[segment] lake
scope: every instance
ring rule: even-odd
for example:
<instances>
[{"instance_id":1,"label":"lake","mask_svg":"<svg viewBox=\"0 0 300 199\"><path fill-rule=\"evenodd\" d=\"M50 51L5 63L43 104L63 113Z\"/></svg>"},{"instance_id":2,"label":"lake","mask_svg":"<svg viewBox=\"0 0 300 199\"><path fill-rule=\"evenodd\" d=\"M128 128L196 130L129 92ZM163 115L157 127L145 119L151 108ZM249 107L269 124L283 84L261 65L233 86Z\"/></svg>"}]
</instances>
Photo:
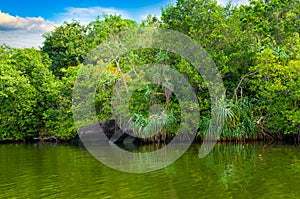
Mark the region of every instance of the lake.
<instances>
[{"instance_id":1,"label":"lake","mask_svg":"<svg viewBox=\"0 0 300 199\"><path fill-rule=\"evenodd\" d=\"M153 172L141 174L124 173L110 168L104 165L91 156L83 146L73 145L39 144L0 144L0 198L130 198L249 198L300 198L300 150L298 146L288 145L268 145L252 144L217 144L213 151L203 159L198 159L199 145L192 145L183 156L166 168ZM144 146L135 150L144 150L152 146Z\"/></svg>"}]
</instances>

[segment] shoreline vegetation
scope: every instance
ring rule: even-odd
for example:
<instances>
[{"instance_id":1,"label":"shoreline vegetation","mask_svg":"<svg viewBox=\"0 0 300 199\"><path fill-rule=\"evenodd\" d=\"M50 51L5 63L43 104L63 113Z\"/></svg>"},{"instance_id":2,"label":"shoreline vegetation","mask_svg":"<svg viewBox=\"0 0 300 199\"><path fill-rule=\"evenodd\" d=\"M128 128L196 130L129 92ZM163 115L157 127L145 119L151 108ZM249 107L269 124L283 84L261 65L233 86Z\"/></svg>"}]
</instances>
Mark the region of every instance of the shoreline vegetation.
<instances>
[{"instance_id":1,"label":"shoreline vegetation","mask_svg":"<svg viewBox=\"0 0 300 199\"><path fill-rule=\"evenodd\" d=\"M285 141L300 143L300 18L300 3L296 0L251 0L249 5L234 6L232 3L225 6L218 5L215 0L178 0L174 5L167 5L162 10L162 16L149 16L140 23L114 15L105 15L103 19L99 17L85 26L76 21L66 22L44 35L45 41L39 49L30 48L18 49L4 45L0 46L0 143L37 141L44 142L70 142L78 137L72 114L72 92L78 69L82 67L86 56L96 47L110 36L131 29L142 27L166 28L181 32L199 43L213 59L222 77L226 91L223 99L219 99L216 109L212 111L225 123L218 142ZM210 122L211 104L207 84L193 66L185 59L172 53L155 49L141 49L123 55L107 66L100 68L95 107L99 121L113 121L111 96L115 83L134 67L153 63L168 65L186 77L196 93L199 104L190 104L190 109L199 111L201 117L195 142L200 142L206 134ZM181 111L177 97L166 87L144 83L132 96L128 116L137 129L146 129L143 133L149 133L146 127L159 122L162 114L149 113L157 104L165 110L164 115L163 126L158 135L141 141L147 143L167 142L177 133L181 119ZM114 123L103 128L109 138L113 136ZM157 70L153 75L159 75Z\"/></svg>"},{"instance_id":2,"label":"shoreline vegetation","mask_svg":"<svg viewBox=\"0 0 300 199\"><path fill-rule=\"evenodd\" d=\"M299 145L300 141L300 137L298 135L294 134L281 135L277 137L272 136L272 137L263 133L259 133L255 136L246 138L218 138L217 143L239 144L246 143L244 144L255 143L276 144L280 143L282 144L295 145ZM82 142L78 136L68 139L61 139L58 137L52 136L50 137L36 137L28 139L16 140L0 140L0 144L15 144L28 143L26 144L34 143L45 144L49 143L62 144L78 144ZM141 146L150 144L157 145L164 145L169 143L176 135L166 135L164 139L158 139L154 137L150 137L150 138L146 140L138 138L133 138L132 140L124 142L124 138L132 136L125 133L121 138L113 142L110 140L111 136L108 136L108 143L111 143L124 146L130 146L134 145ZM203 142L203 138L199 135L196 135L192 143L196 144L200 144ZM182 142L185 142L186 138L182 137Z\"/></svg>"}]
</instances>

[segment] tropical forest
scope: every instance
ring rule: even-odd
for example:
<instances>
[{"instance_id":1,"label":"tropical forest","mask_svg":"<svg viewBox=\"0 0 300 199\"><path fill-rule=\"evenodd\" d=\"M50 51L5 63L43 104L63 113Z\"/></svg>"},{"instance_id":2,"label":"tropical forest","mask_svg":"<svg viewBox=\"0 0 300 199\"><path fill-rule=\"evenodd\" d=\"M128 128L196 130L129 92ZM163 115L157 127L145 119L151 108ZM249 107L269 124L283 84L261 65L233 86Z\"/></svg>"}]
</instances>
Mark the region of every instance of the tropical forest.
<instances>
[{"instance_id":1,"label":"tropical forest","mask_svg":"<svg viewBox=\"0 0 300 199\"><path fill-rule=\"evenodd\" d=\"M21 49L12 48L6 45L2 45L0 50L1 72L1 83L0 141L7 141L29 140L36 137L49 137L53 136L61 140L68 140L76 137L77 131L74 125L72 113L72 91L78 70L82 65L87 55L102 42L113 34L117 34L130 29L141 27L152 27L169 29L181 32L196 41L207 51L214 61L221 75L226 91L224 98L218 105L219 114L224 114L224 125L220 139L229 140L258 139L264 137L268 139L282 139L286 137L297 137L300 132L300 91L299 87L300 81L300 40L299 36L300 20L300 6L298 1L281 1L277 0L267 1L251 1L250 5L234 6L230 4L224 7L219 5L214 1L179 0L176 4L164 7L162 11L162 16L151 16L139 23L129 19L124 19L120 16L106 15L91 22L87 25L83 25L75 19L71 22L64 23L44 35L45 40L40 49L29 48ZM201 113L197 133L199 137L204 137L210 118L211 107L209 94L205 83L201 76L185 59L168 52L154 49L128 53L101 73L96 96L96 108L99 121L113 119L111 108L111 95L113 86L132 65L140 65L150 63L167 63L186 77L196 93L200 105L191 105ZM175 96L167 93L164 88L152 85L143 87L133 95L132 120L139 126L147 125L149 101L157 101L170 109L168 118L165 122L165 133L175 134L178 121L178 103ZM135 107L134 103L143 104Z\"/></svg>"},{"instance_id":2,"label":"tropical forest","mask_svg":"<svg viewBox=\"0 0 300 199\"><path fill-rule=\"evenodd\" d=\"M251 0L245 4L238 5L230 2L224 5L215 0L178 0L161 8L161 15L149 15L140 21L115 14L102 14L88 23L83 23L75 18L55 26L54 29L43 34L43 43L37 48L17 48L4 43L0 47L0 198L203 198L299 198L300 166L299 146L300 140L300 4L298 0ZM184 155L170 165L148 173L134 174L146 167L141 164L128 166L132 172L126 173L109 168L97 161L102 158L101 154L91 156L80 141L81 133L95 127L95 121L100 124L109 140L108 147L120 145L128 151L142 154L158 151L181 134L183 141L194 133L191 146ZM103 64L108 57L109 47L104 47L108 41L116 41L128 32L168 30L188 38L201 47L201 51L212 60L222 82L222 93L213 99L210 88L211 84L189 59L166 49L144 48L135 49L122 54L108 63ZM220 132L215 138L217 143L210 153L202 159L198 157L198 151L206 136L212 133L210 128L212 117L221 125ZM172 87L158 81L163 73L172 76L183 89L182 99L178 96ZM125 119L139 139L132 137L125 139L123 132L117 135L122 127L116 127ZM89 119L88 111L79 108L86 107L81 103L92 99L97 121ZM88 93L93 85L88 81L90 73L97 77L93 94ZM142 162L159 161L160 156L150 156ZM186 83L178 82L177 73L184 77ZM128 36L126 43L133 43L136 38ZM186 119L183 111L195 114ZM122 164L128 156L124 157L115 164ZM148 83L147 78L154 79L157 83ZM133 77L143 77L139 81ZM118 113L124 117L117 119ZM128 99L123 97L130 92ZM78 88L83 93L77 94ZM214 69L206 68L206 72ZM177 47L185 49L184 45Z\"/></svg>"}]
</instances>

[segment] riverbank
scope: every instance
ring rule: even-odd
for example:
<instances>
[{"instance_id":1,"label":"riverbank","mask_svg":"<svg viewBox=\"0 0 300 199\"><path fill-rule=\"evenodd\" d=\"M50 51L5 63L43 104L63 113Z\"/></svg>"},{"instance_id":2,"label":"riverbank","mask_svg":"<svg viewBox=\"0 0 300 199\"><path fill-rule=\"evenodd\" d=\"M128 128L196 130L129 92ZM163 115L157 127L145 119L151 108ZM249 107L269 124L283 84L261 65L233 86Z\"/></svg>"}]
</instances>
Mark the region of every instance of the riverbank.
<instances>
[{"instance_id":1,"label":"riverbank","mask_svg":"<svg viewBox=\"0 0 300 199\"><path fill-rule=\"evenodd\" d=\"M21 140L0 140L0 144L27 143L46 143L69 144L73 144L82 143L82 140L90 138L99 133L104 133L106 136L106 140L101 141L106 141L111 143L128 145L132 144L136 145L159 144L167 144L171 142L176 135L180 137L180 141L184 142L188 141L189 143L193 138L193 143L197 144L201 144L203 141L203 137L199 135L194 136L181 134L177 135L173 134L158 134L149 138L137 138L133 136L121 131L112 119L104 123L97 123L89 125L80 129L79 133L74 138L66 139L61 139L58 137L53 136L45 137L34 137ZM295 144L300 144L300 138L299 134L279 134L273 135L267 132L258 132L257 135L245 138L218 138L217 141L219 143L255 143L259 142L270 143Z\"/></svg>"},{"instance_id":2,"label":"riverbank","mask_svg":"<svg viewBox=\"0 0 300 199\"><path fill-rule=\"evenodd\" d=\"M147 138L142 138L134 137L132 132L128 134L120 129L114 120L108 120L105 122L99 122L85 126L80 129L78 134L75 135L75 137L67 139L62 139L56 136L49 136L29 137L22 140L7 140L1 141L0 139L0 144L11 143L72 143L76 143L81 142L88 139L93 140L99 139L98 134L105 134L106 137L102 137L102 142L108 142L118 144L126 144L124 145L133 144L137 145L154 144L167 144L171 142L175 136L178 136L181 142L185 142L202 143L204 137L200 135L178 134L159 133L151 137ZM300 134L272 134L268 132L263 131L259 131L255 135L247 137L231 138L218 138L216 142L223 143L244 143L261 142L272 143L277 142L295 144L300 144Z\"/></svg>"}]
</instances>

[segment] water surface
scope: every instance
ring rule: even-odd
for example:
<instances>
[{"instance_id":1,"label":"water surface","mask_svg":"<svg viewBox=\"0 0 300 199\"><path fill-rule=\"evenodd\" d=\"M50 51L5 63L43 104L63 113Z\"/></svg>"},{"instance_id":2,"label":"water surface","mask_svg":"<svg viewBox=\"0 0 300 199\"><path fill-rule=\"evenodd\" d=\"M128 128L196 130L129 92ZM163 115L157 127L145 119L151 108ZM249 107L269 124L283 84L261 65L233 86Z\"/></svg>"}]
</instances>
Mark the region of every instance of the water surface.
<instances>
[{"instance_id":1,"label":"water surface","mask_svg":"<svg viewBox=\"0 0 300 199\"><path fill-rule=\"evenodd\" d=\"M295 146L252 144L241 144L237 145L229 144L218 144L208 156L202 159L197 158L200 145L192 145L188 151L179 159L168 167L151 173L139 174L124 173L112 169L102 164L94 158L81 146L46 144L2 144L0 148L0 198L130 198L258 198L300 198L300 152L299 147ZM146 146L139 149L144 151L151 146Z\"/></svg>"}]
</instances>

